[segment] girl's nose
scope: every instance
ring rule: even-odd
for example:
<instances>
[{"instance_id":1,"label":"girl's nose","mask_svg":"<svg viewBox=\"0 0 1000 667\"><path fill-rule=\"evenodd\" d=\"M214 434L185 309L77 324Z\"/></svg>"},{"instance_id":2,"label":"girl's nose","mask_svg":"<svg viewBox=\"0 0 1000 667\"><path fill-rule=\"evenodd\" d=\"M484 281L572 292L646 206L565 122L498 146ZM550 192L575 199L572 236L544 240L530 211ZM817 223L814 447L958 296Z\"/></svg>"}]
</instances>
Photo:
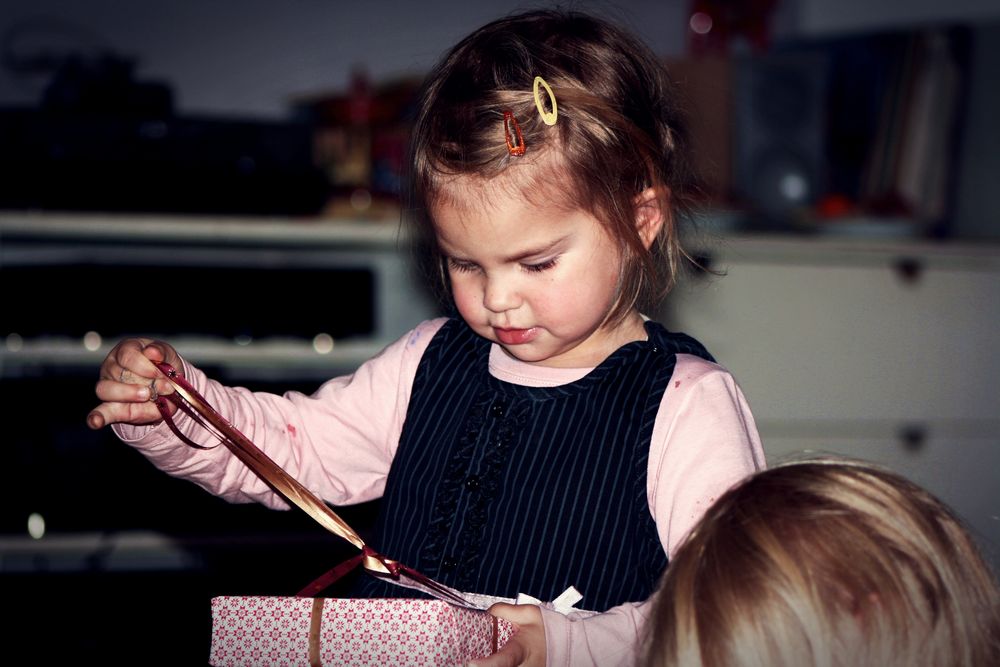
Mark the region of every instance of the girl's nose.
<instances>
[{"instance_id":1,"label":"girl's nose","mask_svg":"<svg viewBox=\"0 0 1000 667\"><path fill-rule=\"evenodd\" d=\"M509 280L497 278L488 278L485 285L484 295L483 299L484 307L490 311L498 313L513 309L518 305L518 299L516 290Z\"/></svg>"}]
</instances>

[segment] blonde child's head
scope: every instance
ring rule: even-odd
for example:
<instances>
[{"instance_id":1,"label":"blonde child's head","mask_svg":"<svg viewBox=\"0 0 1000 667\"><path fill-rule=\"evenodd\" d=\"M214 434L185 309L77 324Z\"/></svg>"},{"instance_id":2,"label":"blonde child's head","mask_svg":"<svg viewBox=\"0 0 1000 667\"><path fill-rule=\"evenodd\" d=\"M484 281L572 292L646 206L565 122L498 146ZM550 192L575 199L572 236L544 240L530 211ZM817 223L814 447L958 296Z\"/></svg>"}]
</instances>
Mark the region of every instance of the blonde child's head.
<instances>
[{"instance_id":1,"label":"blonde child's head","mask_svg":"<svg viewBox=\"0 0 1000 667\"><path fill-rule=\"evenodd\" d=\"M433 278L443 278L440 256L435 252L433 222L429 212L435 202L463 197L472 189L484 202L510 198L559 204L568 209L583 209L602 222L621 254L617 302L609 318L621 318L632 309L652 306L672 285L682 253L677 238L677 217L688 205L693 178L686 155L687 141L676 99L661 63L643 44L610 22L580 13L544 10L524 13L497 20L472 33L448 52L427 78L417 111L411 146L411 212L426 243L422 250ZM636 209L644 205L661 212L663 223L652 243L646 242L636 230ZM524 155L511 154L506 141L504 113L508 111L523 135ZM536 103L536 77L541 77L553 93L538 85L541 110ZM447 279L439 284L447 293Z\"/></svg>"},{"instance_id":2,"label":"blonde child's head","mask_svg":"<svg viewBox=\"0 0 1000 667\"><path fill-rule=\"evenodd\" d=\"M997 584L971 538L951 511L931 494L902 477L869 464L840 461L813 461L785 465L761 472L724 494L702 519L670 563L659 590L644 642L644 665L762 666L974 666L1000 663L1000 595Z\"/></svg>"}]
</instances>

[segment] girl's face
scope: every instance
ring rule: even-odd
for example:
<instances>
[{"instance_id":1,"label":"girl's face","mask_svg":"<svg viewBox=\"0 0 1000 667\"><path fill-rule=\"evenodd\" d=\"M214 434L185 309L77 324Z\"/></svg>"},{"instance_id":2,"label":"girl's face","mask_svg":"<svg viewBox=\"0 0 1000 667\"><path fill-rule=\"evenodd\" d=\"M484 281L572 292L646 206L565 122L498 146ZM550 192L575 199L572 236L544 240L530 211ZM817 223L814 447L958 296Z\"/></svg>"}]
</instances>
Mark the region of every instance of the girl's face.
<instances>
[{"instance_id":1,"label":"girl's face","mask_svg":"<svg viewBox=\"0 0 1000 667\"><path fill-rule=\"evenodd\" d=\"M635 310L621 323L609 327L605 321L616 300L620 257L616 246L597 219L583 210L570 210L555 203L534 203L493 190L487 198L464 178L465 187L454 187L431 208L439 246L445 258L454 299L461 316L476 333L502 346L507 353L521 361L555 367L591 367L597 365L621 345L646 338L641 318Z\"/></svg>"}]
</instances>

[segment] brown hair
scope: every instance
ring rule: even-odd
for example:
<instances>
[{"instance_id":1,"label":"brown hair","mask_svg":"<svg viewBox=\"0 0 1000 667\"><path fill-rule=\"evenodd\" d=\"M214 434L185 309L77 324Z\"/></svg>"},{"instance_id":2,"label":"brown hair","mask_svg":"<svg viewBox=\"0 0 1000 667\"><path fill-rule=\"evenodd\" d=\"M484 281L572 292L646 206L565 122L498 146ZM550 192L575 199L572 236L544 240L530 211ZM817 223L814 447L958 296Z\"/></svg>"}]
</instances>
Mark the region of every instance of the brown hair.
<instances>
[{"instance_id":1,"label":"brown hair","mask_svg":"<svg viewBox=\"0 0 1000 667\"><path fill-rule=\"evenodd\" d=\"M694 177L687 154L687 138L682 117L664 67L645 45L609 21L571 11L537 10L499 19L475 31L446 53L426 79L417 109L412 138L409 212L416 222L421 257L433 280L443 278L428 207L455 176L489 180L500 176L517 179L517 168L545 163L548 168L534 172L558 173L568 189L564 201L601 219L621 249L622 263L618 302L609 319L621 319L632 307L652 307L673 285L682 253L676 222L690 207ZM636 229L636 198L650 187L656 192L665 220L659 236L647 251ZM550 85L558 106L558 120L554 126L545 126L535 105L532 82L539 75ZM504 139L503 112L511 111L522 129L527 152L524 157L511 157ZM514 187L529 197L545 183L525 184L522 177ZM446 279L438 285L447 294Z\"/></svg>"},{"instance_id":2,"label":"brown hair","mask_svg":"<svg viewBox=\"0 0 1000 667\"><path fill-rule=\"evenodd\" d=\"M899 476L868 463L824 460L787 464L754 475L722 496L687 538L665 572L645 633L643 665L705 665L711 667L783 665L974 666L1000 663L1000 589L973 541L956 516L929 492Z\"/></svg>"}]
</instances>

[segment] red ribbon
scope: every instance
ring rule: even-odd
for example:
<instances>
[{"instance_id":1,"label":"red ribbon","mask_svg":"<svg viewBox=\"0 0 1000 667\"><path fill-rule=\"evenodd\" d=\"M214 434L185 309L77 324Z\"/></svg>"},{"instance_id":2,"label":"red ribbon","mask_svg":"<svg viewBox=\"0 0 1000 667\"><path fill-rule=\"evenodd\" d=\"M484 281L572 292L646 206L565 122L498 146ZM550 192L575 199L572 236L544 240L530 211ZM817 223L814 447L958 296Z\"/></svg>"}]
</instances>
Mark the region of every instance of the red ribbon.
<instances>
[{"instance_id":1,"label":"red ribbon","mask_svg":"<svg viewBox=\"0 0 1000 667\"><path fill-rule=\"evenodd\" d=\"M359 554L336 566L312 582L299 592L298 596L314 596L361 564L372 575L397 580L404 576L425 587L441 599L464 606L471 606L468 602L451 590L411 568L378 553L366 545L359 535L324 502L286 472L212 407L196 389L172 366L162 361L155 364L175 389L174 393L158 396L155 403L169 428L185 444L200 449L210 448L193 441L181 432L171 417L167 402L169 400L215 437L286 501L299 507L327 529L360 549Z\"/></svg>"}]
</instances>

